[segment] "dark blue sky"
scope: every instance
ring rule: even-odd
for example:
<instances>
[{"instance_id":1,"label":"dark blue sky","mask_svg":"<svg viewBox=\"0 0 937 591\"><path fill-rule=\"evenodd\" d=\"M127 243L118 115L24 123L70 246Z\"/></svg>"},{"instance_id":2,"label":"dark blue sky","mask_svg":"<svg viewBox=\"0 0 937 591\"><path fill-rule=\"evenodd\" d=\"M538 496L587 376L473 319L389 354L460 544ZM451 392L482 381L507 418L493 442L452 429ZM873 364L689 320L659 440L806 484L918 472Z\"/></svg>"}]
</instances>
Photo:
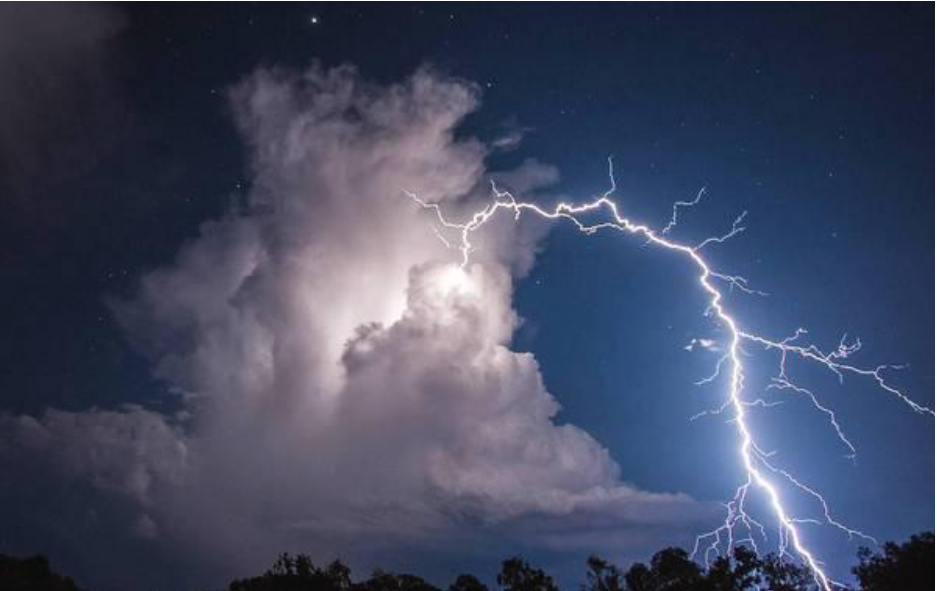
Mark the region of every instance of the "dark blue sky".
<instances>
[{"instance_id":1,"label":"dark blue sky","mask_svg":"<svg viewBox=\"0 0 937 591\"><path fill-rule=\"evenodd\" d=\"M492 138L506 125L529 129L520 150L495 156L493 167L511 167L531 156L559 168L563 193L586 197L606 190L606 156L614 156L620 204L635 218L659 226L667 222L671 203L709 189L705 202L686 214L680 229L689 241L724 231L738 212L747 209L749 232L710 253L719 267L744 275L771 297L731 299L746 327L778 338L806 326L817 343L832 348L844 331L862 337L864 363L909 363L897 380L919 403L934 406L933 268L934 122L933 5L641 5L485 6L243 5L218 7L129 6L120 9L119 24L82 77L62 83L69 101L48 100L50 126L23 140L38 147L20 161L0 152L5 216L0 221L0 368L0 410L34 414L49 406L74 410L133 401L159 408L166 386L151 379L149 364L130 349L109 313L108 298L128 296L141 273L170 261L182 243L248 189L245 156L223 96L224 89L259 65L356 64L365 76L383 83L400 80L425 62L481 85L483 106L468 119L464 132ZM566 227L553 230L535 269L518 287L515 304L526 322L515 337L516 348L535 352L550 390L564 406L559 420L580 425L610 449L628 481L653 491L684 491L706 502L728 499L739 476L732 429L717 419L689 423L690 415L718 403L719 389L697 389L691 383L709 372L716 357L682 350L691 338L713 335L692 277L681 262L620 236L581 237ZM837 409L860 454L847 462L824 423L794 400L762 424L766 438L834 503L838 516L882 539L897 539L933 526L934 423L857 379L839 386L833 377L803 370L803 379ZM823 530L807 534L842 575L856 547ZM767 372L774 358L760 355L752 363Z\"/></svg>"}]
</instances>

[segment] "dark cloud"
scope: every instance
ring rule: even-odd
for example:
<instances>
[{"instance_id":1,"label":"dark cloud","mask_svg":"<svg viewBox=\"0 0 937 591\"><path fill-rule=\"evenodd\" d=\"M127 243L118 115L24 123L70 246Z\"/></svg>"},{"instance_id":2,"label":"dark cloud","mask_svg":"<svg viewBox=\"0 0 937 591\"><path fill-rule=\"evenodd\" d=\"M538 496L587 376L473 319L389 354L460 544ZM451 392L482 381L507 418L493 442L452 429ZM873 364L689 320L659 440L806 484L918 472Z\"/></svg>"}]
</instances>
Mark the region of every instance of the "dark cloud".
<instances>
[{"instance_id":1,"label":"dark cloud","mask_svg":"<svg viewBox=\"0 0 937 591\"><path fill-rule=\"evenodd\" d=\"M38 5L13 3L0 8L0 186L7 209L14 207L22 214L33 216L48 215L52 205L43 201L46 190L58 183L77 178L100 161L101 157L120 135L125 113L117 96L111 76L107 51L110 42L123 26L123 19L111 8L90 4L68 5Z\"/></svg>"}]
</instances>

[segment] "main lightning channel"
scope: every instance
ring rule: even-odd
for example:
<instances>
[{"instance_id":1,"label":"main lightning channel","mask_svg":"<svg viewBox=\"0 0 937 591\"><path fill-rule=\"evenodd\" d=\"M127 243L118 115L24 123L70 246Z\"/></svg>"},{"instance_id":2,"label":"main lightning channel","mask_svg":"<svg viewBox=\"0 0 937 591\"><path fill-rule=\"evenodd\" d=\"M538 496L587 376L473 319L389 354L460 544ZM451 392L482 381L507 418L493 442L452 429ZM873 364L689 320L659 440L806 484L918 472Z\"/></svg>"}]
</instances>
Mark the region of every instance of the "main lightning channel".
<instances>
[{"instance_id":1,"label":"main lightning channel","mask_svg":"<svg viewBox=\"0 0 937 591\"><path fill-rule=\"evenodd\" d=\"M747 419L746 406L769 406L762 400L747 401L743 399L745 374L740 345L744 341L780 353L779 372L773 383L777 389L789 389L808 396L816 409L827 415L839 438L854 455L855 449L845 436L833 412L820 404L813 393L792 383L786 375L786 363L789 355L823 365L841 380L848 374L873 378L879 387L900 400L916 412L934 416L934 411L915 402L886 380L885 372L901 366L881 365L870 369L854 366L846 360L861 347L860 341L848 345L844 338L837 349L827 353L813 345L804 345L794 342L807 332L800 328L793 336L780 340L774 340L743 330L724 305L724 295L715 281L751 294L765 294L749 288L744 278L715 271L702 255L705 246L722 243L744 231L745 212L738 216L726 234L709 238L693 247L670 238L677 222L677 208L697 206L703 195L702 190L693 201L675 203L672 219L660 232L623 216L611 196L616 188L612 162L609 158L610 189L593 201L576 204L562 201L549 210L531 202L519 201L510 192L501 190L492 182L493 201L471 215L467 222L453 222L445 216L439 204L427 201L408 191L403 192L422 207L435 213L439 226L458 235L458 244L449 241L435 228L436 235L448 247L461 253L459 267L463 269L468 265L474 248L470 237L501 212L512 213L516 221L526 212L545 219L570 221L582 233L590 235L602 230L614 230L643 237L647 243L677 253L692 262L699 273L698 282L708 297L708 310L729 333L727 352L720 360L714 375L698 383L707 383L716 379L726 362L730 373L727 400L720 409L700 414L716 414L731 409L739 440L738 452L747 480L737 488L734 499L726 504L727 518L720 527L697 538L693 553L695 557L705 539L713 540L705 552L707 559L711 551L718 551L725 535L727 548L734 546L734 531L740 525L748 529L749 536L737 542L746 542L758 549L754 536L755 529L765 538L764 526L746 513L745 504L749 490L753 484L763 491L778 522L779 554L786 555L789 546L810 569L817 584L827 591L842 586L827 575L822 564L806 546L797 526L803 523L827 523L848 534L870 540L874 539L835 520L825 499L817 492L770 462L770 455L758 447ZM822 507L824 519L800 518L791 515L783 503L777 488L768 473L781 478L817 500ZM605 211L610 217L609 221L590 224L581 220L584 215Z\"/></svg>"}]
</instances>

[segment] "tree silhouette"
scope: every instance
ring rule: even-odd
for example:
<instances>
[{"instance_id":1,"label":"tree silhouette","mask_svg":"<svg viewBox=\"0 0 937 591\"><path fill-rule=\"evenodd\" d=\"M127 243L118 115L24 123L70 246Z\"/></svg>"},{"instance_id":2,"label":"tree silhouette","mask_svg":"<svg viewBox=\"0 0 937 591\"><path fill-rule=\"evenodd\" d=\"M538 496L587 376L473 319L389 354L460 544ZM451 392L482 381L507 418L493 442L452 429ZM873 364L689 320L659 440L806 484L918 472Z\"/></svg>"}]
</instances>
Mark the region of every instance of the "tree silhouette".
<instances>
[{"instance_id":1,"label":"tree silhouette","mask_svg":"<svg viewBox=\"0 0 937 591\"><path fill-rule=\"evenodd\" d=\"M285 553L280 555L272 567L263 576L233 581L229 586L229 591L346 591L352 588L349 568L338 560L332 562L324 570L316 567L308 556L301 554L294 557Z\"/></svg>"},{"instance_id":2,"label":"tree silhouette","mask_svg":"<svg viewBox=\"0 0 937 591\"><path fill-rule=\"evenodd\" d=\"M37 555L25 558L17 558L0 554L0 588L4 591L82 591L71 578L62 576L52 571L48 560L45 556Z\"/></svg>"},{"instance_id":3,"label":"tree silhouette","mask_svg":"<svg viewBox=\"0 0 937 591\"><path fill-rule=\"evenodd\" d=\"M628 591L655 591L661 589L666 589L672 591L689 591L702 588L703 576L701 567L690 559L686 551L678 548L667 548L655 554L652 558L650 568L642 564L638 563L632 566L625 575L625 579Z\"/></svg>"},{"instance_id":4,"label":"tree silhouette","mask_svg":"<svg viewBox=\"0 0 937 591\"><path fill-rule=\"evenodd\" d=\"M813 574L807 567L798 565L784 560L775 555L768 555L762 562L761 568L766 586L774 591L812 591L818 589Z\"/></svg>"},{"instance_id":5,"label":"tree silhouette","mask_svg":"<svg viewBox=\"0 0 937 591\"><path fill-rule=\"evenodd\" d=\"M609 563L595 555L591 555L587 560L587 582L583 587L583 591L623 591L625 588L625 583L624 576L619 568L613 564Z\"/></svg>"},{"instance_id":6,"label":"tree silhouette","mask_svg":"<svg viewBox=\"0 0 937 591\"><path fill-rule=\"evenodd\" d=\"M327 566L324 572L325 578L332 584L333 588L341 590L348 589L352 586L351 577L351 572L350 568L339 560L336 559Z\"/></svg>"},{"instance_id":7,"label":"tree silhouette","mask_svg":"<svg viewBox=\"0 0 937 591\"><path fill-rule=\"evenodd\" d=\"M323 569L315 566L307 555L300 554L294 557L288 554L282 554L271 568L263 576L232 581L228 587L229 591L441 591L420 577L407 574L394 574L377 568L369 579L356 583L352 582L350 568L339 560L335 560Z\"/></svg>"},{"instance_id":8,"label":"tree silhouette","mask_svg":"<svg viewBox=\"0 0 937 591\"><path fill-rule=\"evenodd\" d=\"M745 547L739 546L734 549L732 555L716 559L710 567L704 570L699 564L691 560L685 551L677 548L668 548L655 554L649 566L642 563L634 563L624 575L625 591L753 591L764 589L775 591L815 591L817 586L809 569L774 556L759 557L755 552ZM587 577L591 582L592 578L587 572ZM598 589L591 586L588 591Z\"/></svg>"},{"instance_id":9,"label":"tree silhouette","mask_svg":"<svg viewBox=\"0 0 937 591\"><path fill-rule=\"evenodd\" d=\"M761 581L760 571L763 567L763 563L754 551L744 546L739 546L734 549L731 557L722 556L716 559L710 567L706 576L709 587L712 591L744 591L754 588Z\"/></svg>"},{"instance_id":10,"label":"tree silhouette","mask_svg":"<svg viewBox=\"0 0 937 591\"><path fill-rule=\"evenodd\" d=\"M497 578L498 584L506 591L559 591L553 579L543 571L532 567L519 557L513 557L503 562L501 571Z\"/></svg>"},{"instance_id":11,"label":"tree silhouette","mask_svg":"<svg viewBox=\"0 0 937 591\"><path fill-rule=\"evenodd\" d=\"M481 581L471 574L463 574L458 576L449 588L449 591L489 591L486 585L484 585Z\"/></svg>"},{"instance_id":12,"label":"tree silhouette","mask_svg":"<svg viewBox=\"0 0 937 591\"><path fill-rule=\"evenodd\" d=\"M811 570L802 565L775 555L760 556L746 547L735 547L730 556L718 557L707 569L690 559L685 551L677 548L667 548L656 553L648 564L634 563L624 573L620 567L593 555L586 561L586 580L579 591L819 591ZM338 559L323 567L316 566L308 556L284 554L279 556L271 568L260 576L231 581L228 591L441 591L418 575L392 573L377 568L368 579L355 582L349 567ZM935 564L934 533L916 534L902 544L887 542L879 554L863 547L858 553L859 563L853 570L862 591L914 591L933 588ZM54 573L45 557L14 558L0 554L0 591L82 591L71 579ZM502 591L560 591L552 577L517 556L503 561L497 581ZM447 591L489 591L485 584L473 575L461 573L449 587Z\"/></svg>"},{"instance_id":13,"label":"tree silhouette","mask_svg":"<svg viewBox=\"0 0 937 591\"><path fill-rule=\"evenodd\" d=\"M935 540L932 531L914 535L906 542L899 545L893 542L884 543L884 554L877 554L866 548L859 549L860 564L852 569L857 578L863 591L885 591L927 589L933 588L935 567Z\"/></svg>"},{"instance_id":14,"label":"tree silhouette","mask_svg":"<svg viewBox=\"0 0 937 591\"><path fill-rule=\"evenodd\" d=\"M386 572L381 570L376 570L373 574L371 579L358 584L354 585L352 589L364 591L439 591L439 589L431 585L423 579L417 576L404 574L400 575Z\"/></svg>"}]
</instances>

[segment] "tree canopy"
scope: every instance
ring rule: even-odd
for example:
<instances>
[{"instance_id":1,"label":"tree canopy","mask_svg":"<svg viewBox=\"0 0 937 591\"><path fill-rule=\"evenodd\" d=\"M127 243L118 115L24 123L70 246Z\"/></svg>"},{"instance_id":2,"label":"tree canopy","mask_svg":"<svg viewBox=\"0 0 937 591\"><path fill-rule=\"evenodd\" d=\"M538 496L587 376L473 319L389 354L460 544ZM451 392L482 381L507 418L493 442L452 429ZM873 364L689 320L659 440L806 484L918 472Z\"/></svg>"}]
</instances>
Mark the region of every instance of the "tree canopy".
<instances>
[{"instance_id":1,"label":"tree canopy","mask_svg":"<svg viewBox=\"0 0 937 591\"><path fill-rule=\"evenodd\" d=\"M911 536L910 541L900 544L889 542L884 544L882 554L874 553L865 547L859 551L860 564L852 569L863 591L887 591L907 589L933 589L934 581L932 575L935 571L935 541L933 531Z\"/></svg>"},{"instance_id":2,"label":"tree canopy","mask_svg":"<svg viewBox=\"0 0 937 591\"><path fill-rule=\"evenodd\" d=\"M586 562L585 579L579 591L817 591L818 586L811 572L805 566L776 555L760 556L746 546L738 546L729 555L720 557L707 566L692 560L683 549L667 548L656 553L648 563L635 563L624 569L597 556L590 556ZM263 575L231 581L227 591L442 591L437 587L414 574L399 574L377 569L369 577L354 581L350 567L337 559L322 567L316 566L309 556L282 554ZM887 542L878 553L863 547L858 553L859 563L853 568L859 591L913 591L934 588L935 557L934 533L928 532L915 535L903 543ZM16 558L0 554L0 588L4 591L82 591L70 578L56 574L44 556ZM516 556L503 561L495 580L499 591L560 591L554 579L544 571ZM489 591L488 586L472 574L460 574L449 587L447 591Z\"/></svg>"}]
</instances>

